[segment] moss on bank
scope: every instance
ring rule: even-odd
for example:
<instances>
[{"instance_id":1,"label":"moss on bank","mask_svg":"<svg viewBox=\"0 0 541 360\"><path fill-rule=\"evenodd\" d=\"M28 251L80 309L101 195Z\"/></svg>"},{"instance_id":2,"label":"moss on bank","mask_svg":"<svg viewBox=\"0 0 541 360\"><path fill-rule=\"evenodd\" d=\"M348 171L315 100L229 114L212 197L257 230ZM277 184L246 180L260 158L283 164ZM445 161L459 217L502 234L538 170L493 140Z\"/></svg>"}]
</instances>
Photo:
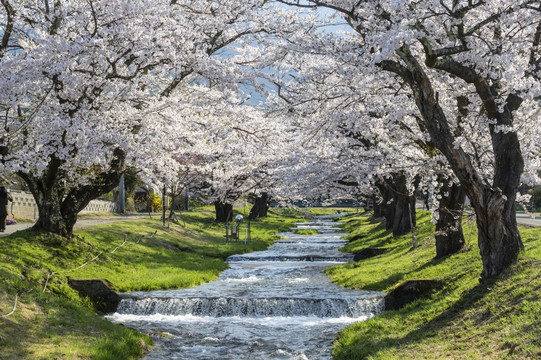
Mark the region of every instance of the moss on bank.
<instances>
[{"instance_id":1,"label":"moss on bank","mask_svg":"<svg viewBox=\"0 0 541 360\"><path fill-rule=\"evenodd\" d=\"M464 228L467 244L462 252L439 260L434 260L435 248L434 229L427 211L418 211L418 226L416 232L420 245L415 249L411 249L411 234L396 239L379 223L374 221L366 214L347 219L343 228L351 233L347 237L355 240L345 246L344 250L352 252L367 247L384 247L389 249L385 253L372 258L330 268L327 272L336 283L350 288L388 291L401 281L408 279L434 279L443 281L445 285L442 289L436 290L427 298L419 299L399 310L386 312L370 320L350 326L341 332L335 342L333 356L338 359L432 359L441 358L464 359L534 359L541 358L541 277L541 229L520 227L525 249L518 262L496 279L479 283L479 278L482 268L474 224L467 223Z\"/></svg>"},{"instance_id":2,"label":"moss on bank","mask_svg":"<svg viewBox=\"0 0 541 360\"><path fill-rule=\"evenodd\" d=\"M220 272L227 268L225 258L232 254L264 249L277 238L276 232L288 230L298 218L281 216L273 214L267 218L252 223L252 241L246 245L242 242L225 242L223 224L213 223L213 213L206 211L183 213L178 219L178 224L171 223L169 228L163 227L158 218L130 220L91 227L76 232L78 237L71 240L27 231L22 231L0 239L0 316L9 313L13 307L16 296L18 301L14 314L0 319L0 358L5 359L133 359L141 357L151 342L150 337L120 325L115 325L96 315L90 303L67 285L67 278L106 278L120 291L147 290L188 287L217 279ZM45 293L42 290L50 274ZM76 269L94 258L87 266Z\"/></svg>"}]
</instances>

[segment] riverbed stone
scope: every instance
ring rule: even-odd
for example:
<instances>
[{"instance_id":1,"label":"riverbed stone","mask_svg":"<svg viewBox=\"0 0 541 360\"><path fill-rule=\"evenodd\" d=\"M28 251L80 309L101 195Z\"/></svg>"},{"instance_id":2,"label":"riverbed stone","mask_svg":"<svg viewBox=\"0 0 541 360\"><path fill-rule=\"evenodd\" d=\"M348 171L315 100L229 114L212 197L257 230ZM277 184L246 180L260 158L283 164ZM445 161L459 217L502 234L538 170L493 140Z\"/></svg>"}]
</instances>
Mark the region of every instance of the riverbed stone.
<instances>
[{"instance_id":1,"label":"riverbed stone","mask_svg":"<svg viewBox=\"0 0 541 360\"><path fill-rule=\"evenodd\" d=\"M92 302L99 313L107 313L114 312L122 299L119 294L114 291L111 283L104 279L69 279L68 282L72 288L79 292L80 295L88 297Z\"/></svg>"},{"instance_id":2,"label":"riverbed stone","mask_svg":"<svg viewBox=\"0 0 541 360\"><path fill-rule=\"evenodd\" d=\"M365 248L361 250L354 252L354 256L353 261L358 261L366 259L380 255L387 251L387 249L385 248L376 248L368 247L370 248Z\"/></svg>"},{"instance_id":3,"label":"riverbed stone","mask_svg":"<svg viewBox=\"0 0 541 360\"><path fill-rule=\"evenodd\" d=\"M442 287L442 282L437 280L425 279L423 280L407 280L399 284L385 296L385 310L397 310L412 302L417 299L427 296L433 291Z\"/></svg>"}]
</instances>

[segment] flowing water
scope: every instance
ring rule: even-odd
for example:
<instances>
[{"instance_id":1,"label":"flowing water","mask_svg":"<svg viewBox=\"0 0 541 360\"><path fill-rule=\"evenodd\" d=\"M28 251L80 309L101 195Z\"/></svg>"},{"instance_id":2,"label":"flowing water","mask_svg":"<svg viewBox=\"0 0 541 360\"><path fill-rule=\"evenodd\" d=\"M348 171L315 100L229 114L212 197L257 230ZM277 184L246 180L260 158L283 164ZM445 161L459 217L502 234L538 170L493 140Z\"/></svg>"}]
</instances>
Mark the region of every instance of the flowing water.
<instances>
[{"instance_id":1,"label":"flowing water","mask_svg":"<svg viewBox=\"0 0 541 360\"><path fill-rule=\"evenodd\" d=\"M156 347L144 359L330 359L333 340L338 332L349 324L372 317L383 310L383 293L345 289L331 283L322 270L330 266L352 260L351 256L337 250L345 243L330 217L319 217L314 222L297 224L299 229L318 229L322 234L312 235L281 234L286 238L276 242L265 251L228 257L230 268L222 273L219 280L189 289L130 293L121 303L116 313L109 315L108 319L155 335Z\"/></svg>"}]
</instances>

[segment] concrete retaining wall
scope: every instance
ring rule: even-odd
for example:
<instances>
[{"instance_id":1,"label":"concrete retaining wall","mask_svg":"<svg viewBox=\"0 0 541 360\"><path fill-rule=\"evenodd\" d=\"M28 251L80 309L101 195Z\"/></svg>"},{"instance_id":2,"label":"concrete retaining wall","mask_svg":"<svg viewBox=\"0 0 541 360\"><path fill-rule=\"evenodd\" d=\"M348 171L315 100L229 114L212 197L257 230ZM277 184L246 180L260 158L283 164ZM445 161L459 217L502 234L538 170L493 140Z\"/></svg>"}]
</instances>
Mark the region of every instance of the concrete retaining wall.
<instances>
[{"instance_id":1,"label":"concrete retaining wall","mask_svg":"<svg viewBox=\"0 0 541 360\"><path fill-rule=\"evenodd\" d=\"M108 213L116 212L117 210L117 204L111 201L99 200L92 200L80 213L80 214L93 213L105 213L110 212Z\"/></svg>"},{"instance_id":2,"label":"concrete retaining wall","mask_svg":"<svg viewBox=\"0 0 541 360\"><path fill-rule=\"evenodd\" d=\"M9 203L8 208L9 217L12 217L26 219L36 219L38 216L38 212L37 207L32 195L26 192L12 190L10 193L14 201ZM92 200L87 207L80 212L80 214L91 213L98 213L115 212L117 208L115 202L100 200Z\"/></svg>"}]
</instances>

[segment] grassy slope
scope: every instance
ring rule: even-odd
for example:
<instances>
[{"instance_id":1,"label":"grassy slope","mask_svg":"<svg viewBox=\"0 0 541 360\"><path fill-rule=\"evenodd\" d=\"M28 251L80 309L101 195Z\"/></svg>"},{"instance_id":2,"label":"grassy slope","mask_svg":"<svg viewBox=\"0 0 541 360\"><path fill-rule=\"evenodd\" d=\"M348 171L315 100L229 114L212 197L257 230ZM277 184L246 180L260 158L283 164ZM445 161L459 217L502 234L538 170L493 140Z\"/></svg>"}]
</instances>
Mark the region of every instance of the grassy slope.
<instances>
[{"instance_id":1,"label":"grassy slope","mask_svg":"<svg viewBox=\"0 0 541 360\"><path fill-rule=\"evenodd\" d=\"M142 355L149 338L126 327L112 324L96 315L89 304L67 285L67 278L106 278L121 291L144 290L187 287L216 279L221 271L227 267L223 259L232 254L264 249L276 238L276 231L286 231L296 219L272 215L266 219L252 223L252 241L246 245L242 242L230 243L225 242L223 225L212 223L213 213L205 211L185 214L179 219L182 226L171 224L170 229L162 227L158 219L143 219L107 224L76 232L79 238L71 241L24 231L0 239L0 315L7 314L13 307L15 295L18 291L23 291L16 311L13 315L0 319L0 359L133 359ZM79 270L72 270L100 253L100 257ZM45 294L42 291L48 272L56 272L50 279ZM195 252L179 251L174 246L196 250ZM111 251L123 243L126 235L127 242L113 253Z\"/></svg>"},{"instance_id":2,"label":"grassy slope","mask_svg":"<svg viewBox=\"0 0 541 360\"><path fill-rule=\"evenodd\" d=\"M334 281L344 286L362 289L388 291L405 279L439 279L447 283L443 289L435 291L427 298L418 300L397 311L388 311L368 321L352 325L341 332L335 342L334 357L338 359L397 359L491 359L498 358L521 359L541 359L541 233L541 229L520 227L525 249L518 262L498 278L479 284L479 275L482 267L476 240L476 231L472 224L466 224L464 231L467 243L464 252L439 260L434 260L435 250L434 229L428 212L419 211L416 234L419 239L419 247L411 250L411 234L395 239L380 224L371 221L368 216L356 216L346 220L345 229L351 232L348 237L363 236L348 244L344 250L353 251L368 247L385 247L389 249L385 254L373 258L331 268L328 273Z\"/></svg>"}]
</instances>

